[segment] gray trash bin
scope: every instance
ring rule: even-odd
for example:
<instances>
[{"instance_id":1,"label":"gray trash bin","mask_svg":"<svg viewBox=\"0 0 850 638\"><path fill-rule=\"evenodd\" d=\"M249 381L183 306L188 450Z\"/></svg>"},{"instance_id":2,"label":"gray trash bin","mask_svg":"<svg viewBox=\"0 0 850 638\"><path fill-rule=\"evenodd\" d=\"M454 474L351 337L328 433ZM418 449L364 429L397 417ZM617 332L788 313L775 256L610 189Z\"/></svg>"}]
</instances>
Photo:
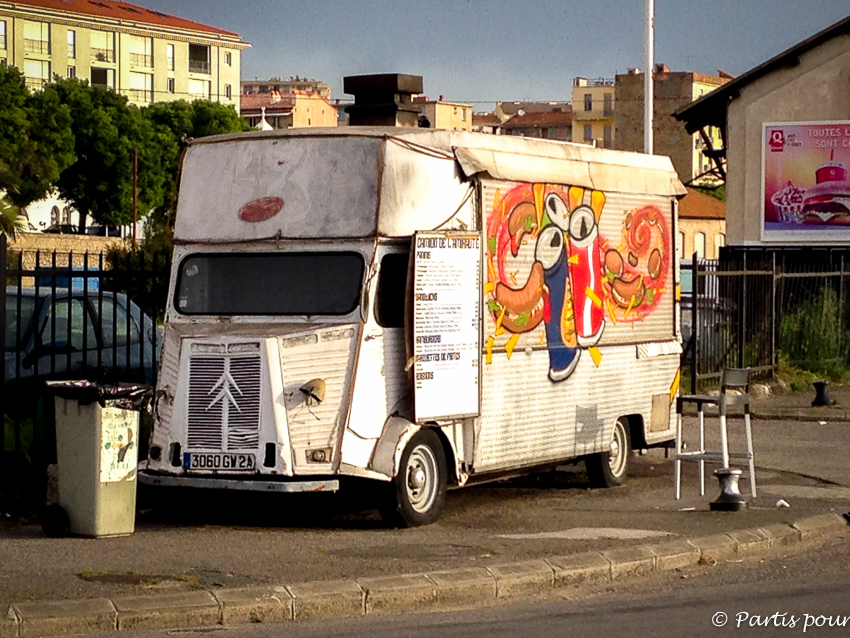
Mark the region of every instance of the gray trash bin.
<instances>
[{"instance_id":1,"label":"gray trash bin","mask_svg":"<svg viewBox=\"0 0 850 638\"><path fill-rule=\"evenodd\" d=\"M100 386L87 382L55 382L48 384L54 396L58 476L59 511L54 505L53 512L41 522L48 536L60 536L65 526L71 534L92 537L107 537L133 534L135 521L136 483L140 410L152 394L149 386Z\"/></svg>"}]
</instances>

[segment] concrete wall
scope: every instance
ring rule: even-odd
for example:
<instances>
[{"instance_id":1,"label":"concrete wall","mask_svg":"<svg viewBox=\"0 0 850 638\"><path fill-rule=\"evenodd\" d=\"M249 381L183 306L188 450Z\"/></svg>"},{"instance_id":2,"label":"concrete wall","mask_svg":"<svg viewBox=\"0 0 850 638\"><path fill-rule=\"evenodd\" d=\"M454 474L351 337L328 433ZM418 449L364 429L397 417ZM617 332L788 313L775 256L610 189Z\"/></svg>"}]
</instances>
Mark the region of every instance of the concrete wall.
<instances>
[{"instance_id":1,"label":"concrete wall","mask_svg":"<svg viewBox=\"0 0 850 638\"><path fill-rule=\"evenodd\" d=\"M761 242L762 145L762 127L764 122L788 122L850 120L850 34L843 34L801 55L797 66L784 66L740 88L740 96L729 104L727 115L727 155L728 167L727 190L727 217L728 241L729 245Z\"/></svg>"},{"instance_id":2,"label":"concrete wall","mask_svg":"<svg viewBox=\"0 0 850 638\"><path fill-rule=\"evenodd\" d=\"M693 73L674 72L655 74L653 88L654 99L653 118L653 149L655 154L670 156L681 181L687 181L702 172L696 143L697 135L688 135L683 124L673 117L672 113L687 105L700 95L700 91L707 92L724 82L722 78ZM644 151L644 74L625 74L616 76L615 145L616 149L640 152ZM719 135L714 140L715 149L719 144Z\"/></svg>"}]
</instances>

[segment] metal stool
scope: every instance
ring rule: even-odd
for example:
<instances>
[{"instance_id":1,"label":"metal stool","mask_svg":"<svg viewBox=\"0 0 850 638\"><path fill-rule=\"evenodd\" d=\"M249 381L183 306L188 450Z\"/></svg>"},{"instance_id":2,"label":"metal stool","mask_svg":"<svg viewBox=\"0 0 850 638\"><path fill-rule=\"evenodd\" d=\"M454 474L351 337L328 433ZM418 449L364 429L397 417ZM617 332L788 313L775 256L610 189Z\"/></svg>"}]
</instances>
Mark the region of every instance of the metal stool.
<instances>
[{"instance_id":1,"label":"metal stool","mask_svg":"<svg viewBox=\"0 0 850 638\"><path fill-rule=\"evenodd\" d=\"M700 488L700 495L705 495L705 484L704 469L706 461L721 461L724 469L729 467L729 458L747 459L749 466L749 479L752 498L757 497L751 425L749 409L749 369L725 369L722 374L720 396L694 395L685 395L677 398L677 412L679 413L677 425L675 465L675 499L680 499L681 483L681 465L683 461L699 462ZM747 451L730 453L728 449L727 428L727 414L729 406L742 406L746 435ZM682 451L682 412L685 404L696 404L699 423L699 449L694 451ZM718 405L721 441L721 451L705 451L704 422L704 407L706 405ZM741 394L730 394L728 390L737 390Z\"/></svg>"}]
</instances>

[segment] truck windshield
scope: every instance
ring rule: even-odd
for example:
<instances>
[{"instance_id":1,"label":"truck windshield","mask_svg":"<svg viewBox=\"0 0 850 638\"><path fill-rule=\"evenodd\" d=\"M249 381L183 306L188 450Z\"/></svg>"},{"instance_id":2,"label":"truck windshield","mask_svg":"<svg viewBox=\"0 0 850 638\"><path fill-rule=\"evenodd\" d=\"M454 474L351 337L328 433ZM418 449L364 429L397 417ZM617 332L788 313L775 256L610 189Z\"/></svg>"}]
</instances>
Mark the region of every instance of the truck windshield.
<instances>
[{"instance_id":1,"label":"truck windshield","mask_svg":"<svg viewBox=\"0 0 850 638\"><path fill-rule=\"evenodd\" d=\"M186 257L180 264L175 302L177 310L182 314L251 315L346 315L358 306L365 263L362 255L355 252L302 252L298 253L257 253L197 254Z\"/></svg>"}]
</instances>

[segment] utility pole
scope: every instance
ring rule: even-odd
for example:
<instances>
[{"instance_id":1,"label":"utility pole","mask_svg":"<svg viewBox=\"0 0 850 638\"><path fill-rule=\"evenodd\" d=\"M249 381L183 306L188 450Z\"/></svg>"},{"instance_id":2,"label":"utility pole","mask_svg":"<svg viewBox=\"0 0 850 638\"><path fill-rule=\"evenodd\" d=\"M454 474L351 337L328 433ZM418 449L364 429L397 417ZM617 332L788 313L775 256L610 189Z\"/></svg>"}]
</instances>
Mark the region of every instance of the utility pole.
<instances>
[{"instance_id":1,"label":"utility pole","mask_svg":"<svg viewBox=\"0 0 850 638\"><path fill-rule=\"evenodd\" d=\"M654 0L646 0L645 57L644 90L644 153L653 154L653 103L654 99L653 90L654 42Z\"/></svg>"}]
</instances>

